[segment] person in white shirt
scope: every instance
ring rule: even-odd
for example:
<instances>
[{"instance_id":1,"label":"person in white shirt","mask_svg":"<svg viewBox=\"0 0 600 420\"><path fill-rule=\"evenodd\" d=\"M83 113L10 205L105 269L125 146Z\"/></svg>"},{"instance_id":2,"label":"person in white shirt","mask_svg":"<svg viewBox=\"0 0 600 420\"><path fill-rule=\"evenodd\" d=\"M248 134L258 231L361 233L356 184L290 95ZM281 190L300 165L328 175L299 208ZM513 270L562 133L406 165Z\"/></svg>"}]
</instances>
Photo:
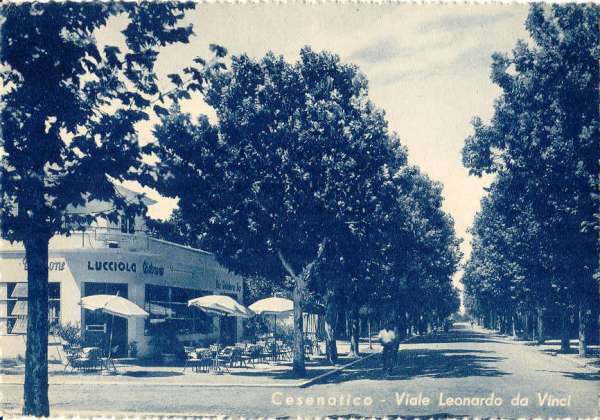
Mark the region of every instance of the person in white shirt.
<instances>
[{"instance_id":1,"label":"person in white shirt","mask_svg":"<svg viewBox=\"0 0 600 420\"><path fill-rule=\"evenodd\" d=\"M396 346L396 336L393 329L389 324L379 332L379 339L383 347L383 352L382 356L383 362L383 370L385 374L390 374L395 364L395 357L394 346Z\"/></svg>"}]
</instances>

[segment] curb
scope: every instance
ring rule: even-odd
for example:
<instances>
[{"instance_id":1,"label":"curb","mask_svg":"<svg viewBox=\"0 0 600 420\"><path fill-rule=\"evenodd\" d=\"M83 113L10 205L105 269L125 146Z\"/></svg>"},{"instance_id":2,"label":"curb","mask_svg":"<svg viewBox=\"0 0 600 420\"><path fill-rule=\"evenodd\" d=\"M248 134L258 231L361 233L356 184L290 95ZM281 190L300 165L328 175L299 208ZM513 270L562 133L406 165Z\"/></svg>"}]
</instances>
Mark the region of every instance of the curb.
<instances>
[{"instance_id":1,"label":"curb","mask_svg":"<svg viewBox=\"0 0 600 420\"><path fill-rule=\"evenodd\" d=\"M86 419L136 419L136 420L148 418L157 419L180 419L184 418L197 419L212 419L221 418L226 419L232 417L222 414L209 414L187 413L155 413L149 412L147 413L134 411L130 412L125 411L111 412L108 415L106 411L84 410L57 410L51 409L50 418L55 418L59 417L66 418L77 418L81 420ZM20 410L0 410L0 414L5 418L22 419L34 419L31 417L26 417L22 415Z\"/></svg>"},{"instance_id":2,"label":"curb","mask_svg":"<svg viewBox=\"0 0 600 420\"><path fill-rule=\"evenodd\" d=\"M154 382L114 381L96 381L92 380L88 381L59 382L49 381L49 386L72 386L89 385L112 386L161 386L188 388L194 387L213 388L226 388L230 387L241 388L305 388L331 375L339 373L344 369L379 354L381 352L374 352L343 365L327 371L314 377L301 382L289 383L266 383L260 384L232 382L234 383L215 384L211 382L176 383ZM6 380L6 375L0 375L0 385L8 385L23 386L23 380Z\"/></svg>"},{"instance_id":3,"label":"curb","mask_svg":"<svg viewBox=\"0 0 600 420\"><path fill-rule=\"evenodd\" d=\"M319 381L328 377L339 373L343 370L351 366L380 354L380 352L375 352L363 357L362 357L351 362L324 373L308 380L296 386L299 388L305 388Z\"/></svg>"},{"instance_id":4,"label":"curb","mask_svg":"<svg viewBox=\"0 0 600 420\"><path fill-rule=\"evenodd\" d=\"M239 388L294 388L300 387L303 383L287 384L270 383L262 384L252 384L236 383L218 384L205 382L185 383L173 383L147 382L143 383L133 382L108 382L88 381L90 382L78 381L80 382L54 383L50 382L48 386L82 386L86 385L99 386L130 386L136 387L143 386L170 387L191 388L195 387L212 388L226 388L230 387ZM14 381L8 382L4 381L0 381L0 385L19 386L23 386L23 381Z\"/></svg>"}]
</instances>

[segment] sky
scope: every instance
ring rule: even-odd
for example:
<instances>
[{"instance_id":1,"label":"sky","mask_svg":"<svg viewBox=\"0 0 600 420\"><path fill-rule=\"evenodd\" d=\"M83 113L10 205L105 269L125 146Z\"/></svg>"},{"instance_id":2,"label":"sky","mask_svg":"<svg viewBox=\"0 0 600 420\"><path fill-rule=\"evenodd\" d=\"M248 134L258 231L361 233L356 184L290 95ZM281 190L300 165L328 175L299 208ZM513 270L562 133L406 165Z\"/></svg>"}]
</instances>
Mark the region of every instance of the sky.
<instances>
[{"instance_id":1,"label":"sky","mask_svg":"<svg viewBox=\"0 0 600 420\"><path fill-rule=\"evenodd\" d=\"M208 44L215 43L226 47L230 55L247 54L258 59L270 50L282 55L289 61L296 61L300 49L307 44L317 51L326 50L338 54L343 61L356 64L369 80L370 98L380 108L385 110L390 129L398 134L402 143L408 147L410 163L417 165L434 180L443 183L444 209L454 217L457 235L463 239L461 248L467 257L470 249L468 230L489 180L470 176L462 165L461 152L465 138L472 133L470 122L475 115L487 120L492 116L494 100L501 92L489 79L492 52L510 53L518 39L528 39L524 25L529 6L522 4L378 4L202 4L186 15L186 21L193 24L195 34L190 43L166 47L161 51L156 68L161 87L169 89L167 74L179 72L197 56L211 58ZM148 211L153 218L167 218L177 200L161 199L154 191L147 194L159 202ZM99 41L111 42L119 37L118 28L124 23L116 21L98 35ZM215 115L207 106L196 100L187 104L184 110L196 114ZM140 128L143 137L151 137L151 122Z\"/></svg>"}]
</instances>

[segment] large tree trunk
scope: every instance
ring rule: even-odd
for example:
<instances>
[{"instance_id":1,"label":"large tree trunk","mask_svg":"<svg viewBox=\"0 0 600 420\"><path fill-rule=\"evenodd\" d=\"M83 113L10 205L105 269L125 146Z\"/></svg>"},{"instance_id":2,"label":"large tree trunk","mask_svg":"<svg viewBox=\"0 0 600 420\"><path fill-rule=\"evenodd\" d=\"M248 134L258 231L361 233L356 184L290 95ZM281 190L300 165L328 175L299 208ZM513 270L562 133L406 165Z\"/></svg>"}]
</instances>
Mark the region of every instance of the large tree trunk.
<instances>
[{"instance_id":1,"label":"large tree trunk","mask_svg":"<svg viewBox=\"0 0 600 420\"><path fill-rule=\"evenodd\" d=\"M561 315L561 348L560 353L569 353L570 349L570 316L569 312L567 308L563 308Z\"/></svg>"},{"instance_id":2,"label":"large tree trunk","mask_svg":"<svg viewBox=\"0 0 600 420\"><path fill-rule=\"evenodd\" d=\"M351 317L350 324L350 357L360 357L359 344L360 340L359 321L359 309L358 305L354 304L350 313Z\"/></svg>"},{"instance_id":3,"label":"large tree trunk","mask_svg":"<svg viewBox=\"0 0 600 420\"><path fill-rule=\"evenodd\" d=\"M533 312L528 312L527 319L528 319L529 327L529 336L532 341L536 341L537 339L537 330L535 313Z\"/></svg>"},{"instance_id":4,"label":"large tree trunk","mask_svg":"<svg viewBox=\"0 0 600 420\"><path fill-rule=\"evenodd\" d=\"M336 308L334 293L330 291L327 292L325 297L326 309L324 320L325 340L326 354L328 362L333 365L337 363L338 357L336 339L336 329L337 307Z\"/></svg>"},{"instance_id":5,"label":"large tree trunk","mask_svg":"<svg viewBox=\"0 0 600 420\"><path fill-rule=\"evenodd\" d=\"M293 336L294 340L293 363L293 371L296 376L302 377L306 375L304 345L303 322L303 299L305 287L305 280L302 275L295 277L293 293L294 309L294 327Z\"/></svg>"},{"instance_id":6,"label":"large tree trunk","mask_svg":"<svg viewBox=\"0 0 600 420\"><path fill-rule=\"evenodd\" d=\"M516 338L517 336L517 317L519 316L513 313L511 316L511 334L513 338Z\"/></svg>"},{"instance_id":7,"label":"large tree trunk","mask_svg":"<svg viewBox=\"0 0 600 420\"><path fill-rule=\"evenodd\" d=\"M396 320L394 330L395 336L395 340L394 340L391 354L392 365L392 369L396 365L398 358L399 345L401 340L401 331L403 323L398 313L395 314Z\"/></svg>"},{"instance_id":8,"label":"large tree trunk","mask_svg":"<svg viewBox=\"0 0 600 420\"><path fill-rule=\"evenodd\" d=\"M49 417L48 386L48 251L49 239L42 235L32 234L32 237L25 241L25 247L27 267L28 293L28 315L24 389L24 396L23 415L41 417Z\"/></svg>"},{"instance_id":9,"label":"large tree trunk","mask_svg":"<svg viewBox=\"0 0 600 420\"><path fill-rule=\"evenodd\" d=\"M578 347L578 352L580 357L587 357L587 317L588 317L586 308L580 304L578 313L579 317L578 340L579 338Z\"/></svg>"},{"instance_id":10,"label":"large tree trunk","mask_svg":"<svg viewBox=\"0 0 600 420\"><path fill-rule=\"evenodd\" d=\"M544 321L544 308L538 307L537 310L537 344L540 344L538 345L544 344L545 340Z\"/></svg>"},{"instance_id":11,"label":"large tree trunk","mask_svg":"<svg viewBox=\"0 0 600 420\"><path fill-rule=\"evenodd\" d=\"M326 243L326 239L320 243L315 259L304 268L301 273L297 274L293 268L284 256L282 252L278 248L277 253L283 267L288 274L294 281L293 297L294 305L294 329L293 336L294 340L293 347L293 371L296 376L301 377L306 376L304 345L303 318L303 306L307 280L310 276L314 266L321 257L325 248Z\"/></svg>"},{"instance_id":12,"label":"large tree trunk","mask_svg":"<svg viewBox=\"0 0 600 420\"><path fill-rule=\"evenodd\" d=\"M523 315L523 334L524 338L529 339L530 337L530 324L529 319L530 321L529 311L525 311Z\"/></svg>"}]
</instances>

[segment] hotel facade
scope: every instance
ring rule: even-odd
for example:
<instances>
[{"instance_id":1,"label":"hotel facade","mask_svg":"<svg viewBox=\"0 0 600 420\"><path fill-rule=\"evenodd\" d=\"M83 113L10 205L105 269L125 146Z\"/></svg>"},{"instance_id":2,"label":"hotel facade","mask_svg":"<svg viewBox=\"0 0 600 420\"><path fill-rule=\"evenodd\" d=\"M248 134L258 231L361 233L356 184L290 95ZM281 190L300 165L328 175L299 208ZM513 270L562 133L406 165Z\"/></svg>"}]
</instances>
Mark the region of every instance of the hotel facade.
<instances>
[{"instance_id":1,"label":"hotel facade","mask_svg":"<svg viewBox=\"0 0 600 420\"><path fill-rule=\"evenodd\" d=\"M243 280L218 264L213 255L207 252L154 238L147 233L145 216L122 216L117 224L100 218L84 230L75 232L68 236L56 236L51 239L49 249L49 321L51 325L77 325L87 343L105 345L107 337L112 333L112 346L118 356L126 357L135 346L138 356L146 356L152 353L152 339L163 327L175 333L182 342L210 341L234 342L242 336L242 320L234 318L210 316L196 308L188 307L187 301L196 297L212 294L229 295L241 303L243 298ZM27 267L23 245L3 242L0 251L0 357L16 357L25 353L27 314ZM151 315L147 318L114 318L102 313L85 310L79 305L80 298L96 294L117 294L136 303ZM91 202L86 205L86 211L97 212L110 207L107 203ZM137 198L133 192L119 187L118 192L132 200ZM155 204L151 199L143 198L146 205Z\"/></svg>"}]
</instances>

